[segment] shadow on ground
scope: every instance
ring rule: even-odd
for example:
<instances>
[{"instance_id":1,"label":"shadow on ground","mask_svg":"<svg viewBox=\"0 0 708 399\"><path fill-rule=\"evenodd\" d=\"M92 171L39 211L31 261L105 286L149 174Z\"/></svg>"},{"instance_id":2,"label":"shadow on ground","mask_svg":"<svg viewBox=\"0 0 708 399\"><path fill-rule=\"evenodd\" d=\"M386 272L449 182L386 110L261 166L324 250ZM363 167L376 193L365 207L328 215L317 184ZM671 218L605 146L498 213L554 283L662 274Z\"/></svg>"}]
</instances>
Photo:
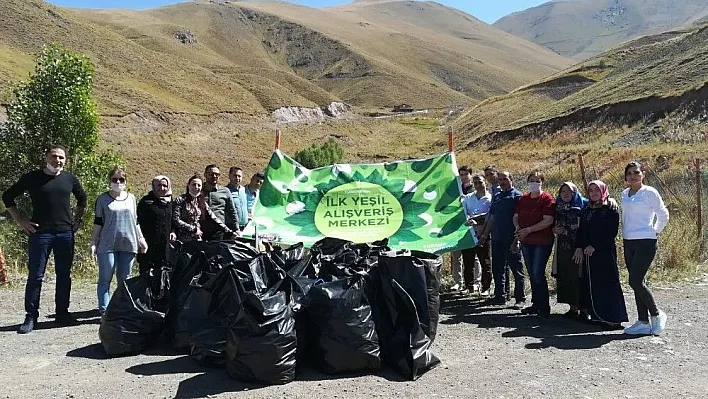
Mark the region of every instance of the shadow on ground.
<instances>
[{"instance_id":1,"label":"shadow on ground","mask_svg":"<svg viewBox=\"0 0 708 399\"><path fill-rule=\"evenodd\" d=\"M70 313L77 319L77 325L92 324L100 324L100 318L96 309L89 311L74 312ZM38 321L35 325L34 329L37 330L60 328L71 328L71 326L64 326L59 324L54 321ZM18 323L12 325L0 326L0 332L14 332L18 330L22 323ZM51 319L55 319L56 315L55 314L51 314L45 317Z\"/></svg>"},{"instance_id":2,"label":"shadow on ground","mask_svg":"<svg viewBox=\"0 0 708 399\"><path fill-rule=\"evenodd\" d=\"M485 299L455 295L446 295L441 306L441 315L448 315L446 319L440 321L441 324L448 324L467 323L477 325L478 328L492 329L501 328L510 330L502 333L502 337L509 338L528 337L537 338L540 342L529 343L525 345L525 349L542 349L551 347L564 350L577 350L598 348L613 341L630 339L638 337L623 334L621 330L607 331L602 326L595 324L588 324L566 318L559 314L554 314L545 318L532 315L523 315L518 311L508 312L509 307L491 305Z\"/></svg>"}]
</instances>

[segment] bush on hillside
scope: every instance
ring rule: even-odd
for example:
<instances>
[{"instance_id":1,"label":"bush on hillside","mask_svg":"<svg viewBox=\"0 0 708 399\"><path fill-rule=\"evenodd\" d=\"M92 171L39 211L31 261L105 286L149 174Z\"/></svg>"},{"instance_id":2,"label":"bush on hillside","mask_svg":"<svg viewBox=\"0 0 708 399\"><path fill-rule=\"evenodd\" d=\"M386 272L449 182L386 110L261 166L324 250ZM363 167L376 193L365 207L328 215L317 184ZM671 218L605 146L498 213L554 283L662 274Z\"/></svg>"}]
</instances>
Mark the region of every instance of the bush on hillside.
<instances>
[{"instance_id":1,"label":"bush on hillside","mask_svg":"<svg viewBox=\"0 0 708 399\"><path fill-rule=\"evenodd\" d=\"M308 169L312 169L342 162L344 150L337 140L330 138L327 142L320 146L314 144L309 147L296 152L293 157L296 161Z\"/></svg>"}]
</instances>

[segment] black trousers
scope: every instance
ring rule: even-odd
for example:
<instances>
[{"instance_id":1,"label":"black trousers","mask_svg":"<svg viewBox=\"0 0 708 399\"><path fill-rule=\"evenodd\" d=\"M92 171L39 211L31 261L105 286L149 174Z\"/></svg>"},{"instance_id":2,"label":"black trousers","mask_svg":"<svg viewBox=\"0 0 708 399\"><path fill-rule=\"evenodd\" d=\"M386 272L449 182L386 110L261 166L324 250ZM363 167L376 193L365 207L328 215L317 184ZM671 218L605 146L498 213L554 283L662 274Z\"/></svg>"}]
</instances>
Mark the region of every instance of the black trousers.
<instances>
[{"instance_id":1,"label":"black trousers","mask_svg":"<svg viewBox=\"0 0 708 399\"><path fill-rule=\"evenodd\" d=\"M639 321L649 322L649 315L655 316L658 315L658 309L653 296L646 283L646 275L651 265L657 250L657 239L640 239L636 240L624 240L624 256L629 275L629 285L634 291Z\"/></svg>"}]
</instances>

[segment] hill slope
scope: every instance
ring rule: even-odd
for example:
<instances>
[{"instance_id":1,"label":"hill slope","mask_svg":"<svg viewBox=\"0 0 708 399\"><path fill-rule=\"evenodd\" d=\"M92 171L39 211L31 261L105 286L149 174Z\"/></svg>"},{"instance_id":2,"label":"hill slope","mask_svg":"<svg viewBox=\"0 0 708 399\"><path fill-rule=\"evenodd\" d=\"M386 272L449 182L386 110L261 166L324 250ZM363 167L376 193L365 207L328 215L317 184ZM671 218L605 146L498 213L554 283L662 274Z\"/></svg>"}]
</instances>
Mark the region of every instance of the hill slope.
<instances>
[{"instance_id":1,"label":"hill slope","mask_svg":"<svg viewBox=\"0 0 708 399\"><path fill-rule=\"evenodd\" d=\"M479 104L460 117L458 123L466 140L479 139L495 132L517 132L526 127L551 125L556 126L594 120L607 117L626 122L632 122L644 117L658 117L683 105L699 104L708 98L708 25L700 25L662 34L640 38L617 47L610 51L532 84L520 88L509 94L488 99Z\"/></svg>"},{"instance_id":2,"label":"hill slope","mask_svg":"<svg viewBox=\"0 0 708 399\"><path fill-rule=\"evenodd\" d=\"M414 3L422 8L415 18L431 19L455 16L458 31L467 33L468 39L447 31L435 32L436 26L419 26L408 21L390 23L369 12L369 7L410 7L410 2L355 5L368 11L360 13L336 9L319 10L278 2L252 2L226 3L191 2L145 11L111 10L78 10L57 8L37 0L3 0L0 5L0 92L7 87L7 81L25 77L33 62L32 57L45 42L57 41L90 57L96 65L96 93L102 113L124 114L142 110L158 112L200 113L233 112L248 115L262 115L280 106L316 106L340 99L362 107L380 107L406 103L419 107L433 107L459 103L472 104L568 66L570 61L539 47L499 31L457 11L434 3ZM186 44L176 39L177 33L184 33ZM5 90L0 100L8 98Z\"/></svg>"},{"instance_id":3,"label":"hill slope","mask_svg":"<svg viewBox=\"0 0 708 399\"><path fill-rule=\"evenodd\" d=\"M551 49L564 56L582 60L601 53L627 40L650 34L654 34L679 27L695 21L708 12L708 3L703 0L555 0L527 10L511 14L498 20L493 25L507 32Z\"/></svg>"}]
</instances>

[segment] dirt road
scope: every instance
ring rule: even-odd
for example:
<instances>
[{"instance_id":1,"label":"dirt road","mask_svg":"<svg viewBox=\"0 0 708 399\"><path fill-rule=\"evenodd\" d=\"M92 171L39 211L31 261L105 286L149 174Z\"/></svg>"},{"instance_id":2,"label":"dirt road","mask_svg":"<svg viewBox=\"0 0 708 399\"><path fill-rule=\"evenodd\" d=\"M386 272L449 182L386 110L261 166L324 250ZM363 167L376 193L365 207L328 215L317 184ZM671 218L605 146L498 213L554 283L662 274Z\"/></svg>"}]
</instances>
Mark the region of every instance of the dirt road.
<instances>
[{"instance_id":1,"label":"dirt road","mask_svg":"<svg viewBox=\"0 0 708 399\"><path fill-rule=\"evenodd\" d=\"M98 340L98 319L89 310L95 306L94 288L74 290L72 308L81 319L82 325L57 329L51 318L41 317L39 330L24 336L15 332L22 317L22 291L18 289L0 289L0 343L0 397L15 398L231 398L345 398L394 397L457 398L490 397L501 398L544 397L581 398L708 397L708 313L705 308L708 295L708 274L698 279L678 286L654 287L660 305L670 317L663 337L628 338L617 331L608 332L563 319L564 305L555 306L549 319L518 315L518 311L488 307L476 298L446 297L443 305L441 323L433 351L443 360L443 365L427 373L415 382L403 381L392 371L386 370L376 375L333 377L306 368L295 382L282 386L259 387L230 379L224 370L203 368L195 364L189 357L175 354L164 344L140 356L107 359ZM54 285L49 283L43 291L43 307L52 309ZM626 288L625 293L631 320L635 317L632 291Z\"/></svg>"}]
</instances>

